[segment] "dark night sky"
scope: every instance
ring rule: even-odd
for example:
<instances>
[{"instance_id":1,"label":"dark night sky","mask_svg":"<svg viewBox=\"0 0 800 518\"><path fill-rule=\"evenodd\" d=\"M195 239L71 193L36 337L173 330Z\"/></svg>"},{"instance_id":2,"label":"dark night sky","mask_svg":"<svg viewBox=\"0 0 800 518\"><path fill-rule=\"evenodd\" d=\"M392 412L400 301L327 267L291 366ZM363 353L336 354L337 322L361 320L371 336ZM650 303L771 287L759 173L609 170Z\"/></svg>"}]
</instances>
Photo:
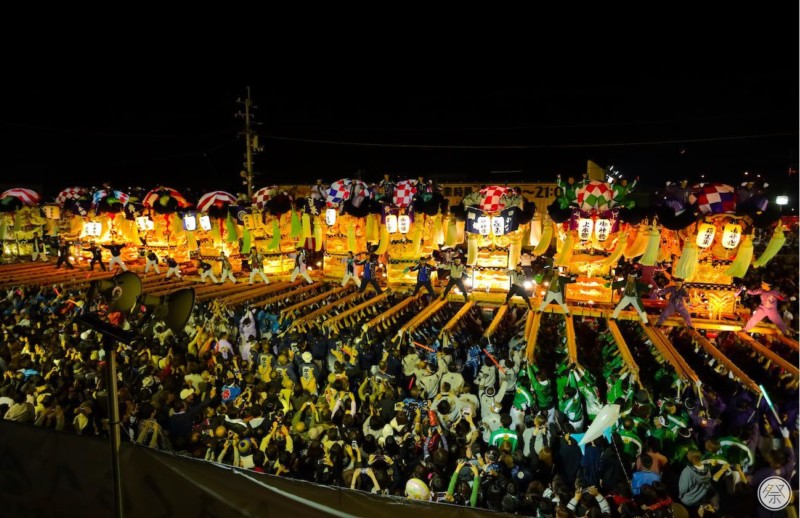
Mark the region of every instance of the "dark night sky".
<instances>
[{"instance_id":1,"label":"dark night sky","mask_svg":"<svg viewBox=\"0 0 800 518\"><path fill-rule=\"evenodd\" d=\"M237 134L241 122L232 116L246 85L252 86L264 153L256 157L257 186L324 179L331 181L364 170L367 179L376 179L384 173L490 182L489 171L522 170L519 174L495 176L499 180L551 181L557 173L579 175L589 158L604 166L611 165L653 187L683 177L739 181L744 170L762 173L777 189L797 193L797 177L786 172L798 162L798 27L796 5L787 12L766 13L747 31L734 30L730 22L714 24L702 19L696 25L658 30L649 25L580 41L573 33L488 48L483 41L459 39L437 47L379 49L370 40L343 46L326 45L289 55L280 46L255 47L254 56L246 66L234 58L236 49L207 51L207 47L127 48L115 50L112 59L88 44L80 51L68 45L37 56L21 55L7 61L0 111L3 184L41 184L48 198L67 185L94 185L110 179L116 186L165 184L179 188L242 190L238 175L244 146ZM394 147L311 143L305 140L401 145Z\"/></svg>"}]
</instances>

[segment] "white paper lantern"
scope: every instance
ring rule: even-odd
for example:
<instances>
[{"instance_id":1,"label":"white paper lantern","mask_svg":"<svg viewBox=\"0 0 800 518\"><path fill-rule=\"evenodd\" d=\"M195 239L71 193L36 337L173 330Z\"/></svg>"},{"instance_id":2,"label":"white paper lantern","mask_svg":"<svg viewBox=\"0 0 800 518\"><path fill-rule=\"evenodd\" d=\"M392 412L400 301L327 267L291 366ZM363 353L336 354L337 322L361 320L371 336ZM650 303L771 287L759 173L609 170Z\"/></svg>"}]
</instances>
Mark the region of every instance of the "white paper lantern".
<instances>
[{"instance_id":1,"label":"white paper lantern","mask_svg":"<svg viewBox=\"0 0 800 518\"><path fill-rule=\"evenodd\" d=\"M734 249L738 246L741 239L742 229L741 225L735 224L726 224L723 228L723 234L722 243L723 247L730 249Z\"/></svg>"},{"instance_id":2,"label":"white paper lantern","mask_svg":"<svg viewBox=\"0 0 800 518\"><path fill-rule=\"evenodd\" d=\"M326 225L331 226L335 224L336 222L337 214L337 210L333 208L327 208L325 214L325 219Z\"/></svg>"},{"instance_id":3,"label":"white paper lantern","mask_svg":"<svg viewBox=\"0 0 800 518\"><path fill-rule=\"evenodd\" d=\"M697 246L701 248L707 248L713 244L714 239L716 230L715 226L710 224L705 223L699 225L696 241Z\"/></svg>"},{"instance_id":4,"label":"white paper lantern","mask_svg":"<svg viewBox=\"0 0 800 518\"><path fill-rule=\"evenodd\" d=\"M83 235L88 236L97 237L101 235L102 225L97 222L84 222L83 229Z\"/></svg>"},{"instance_id":5,"label":"white paper lantern","mask_svg":"<svg viewBox=\"0 0 800 518\"><path fill-rule=\"evenodd\" d=\"M495 235L503 235L505 230L505 222L503 216L495 216L491 218L491 223L492 233Z\"/></svg>"},{"instance_id":6,"label":"white paper lantern","mask_svg":"<svg viewBox=\"0 0 800 518\"><path fill-rule=\"evenodd\" d=\"M185 215L183 219L184 229L187 231L192 231L196 230L197 226L197 221L195 215Z\"/></svg>"},{"instance_id":7,"label":"white paper lantern","mask_svg":"<svg viewBox=\"0 0 800 518\"><path fill-rule=\"evenodd\" d=\"M204 215L200 217L199 222L201 229L205 231L209 231L211 229L211 225L210 218L208 215Z\"/></svg>"},{"instance_id":8,"label":"white paper lantern","mask_svg":"<svg viewBox=\"0 0 800 518\"><path fill-rule=\"evenodd\" d=\"M398 220L396 215L387 215L385 219L385 223L387 230L390 234L397 232Z\"/></svg>"},{"instance_id":9,"label":"white paper lantern","mask_svg":"<svg viewBox=\"0 0 800 518\"><path fill-rule=\"evenodd\" d=\"M480 216L477 220L477 227L480 234L485 236L490 234L491 226L491 222L489 216Z\"/></svg>"},{"instance_id":10,"label":"white paper lantern","mask_svg":"<svg viewBox=\"0 0 800 518\"><path fill-rule=\"evenodd\" d=\"M597 219L594 224L594 230L598 241L601 242L606 241L610 233L612 226L610 220L606 219Z\"/></svg>"},{"instance_id":11,"label":"white paper lantern","mask_svg":"<svg viewBox=\"0 0 800 518\"><path fill-rule=\"evenodd\" d=\"M585 218L579 218L578 221L578 235L580 240L585 241L591 239L593 228L593 220Z\"/></svg>"},{"instance_id":12,"label":"white paper lantern","mask_svg":"<svg viewBox=\"0 0 800 518\"><path fill-rule=\"evenodd\" d=\"M400 215L398 218L398 228L400 233L405 234L409 232L410 228L410 216L406 215Z\"/></svg>"}]
</instances>

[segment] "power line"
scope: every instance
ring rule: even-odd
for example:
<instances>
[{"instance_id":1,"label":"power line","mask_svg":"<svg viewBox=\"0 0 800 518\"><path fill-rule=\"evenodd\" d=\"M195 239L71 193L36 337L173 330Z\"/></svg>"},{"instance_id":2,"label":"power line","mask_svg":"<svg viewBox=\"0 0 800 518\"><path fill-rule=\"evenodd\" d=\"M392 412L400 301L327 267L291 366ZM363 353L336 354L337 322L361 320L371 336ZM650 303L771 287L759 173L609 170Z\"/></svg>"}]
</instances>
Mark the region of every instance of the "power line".
<instances>
[{"instance_id":1,"label":"power line","mask_svg":"<svg viewBox=\"0 0 800 518\"><path fill-rule=\"evenodd\" d=\"M775 133L691 139L662 140L630 142L604 143L515 145L447 145L425 144L379 143L345 141L335 140L309 139L271 135L259 135L263 138L277 140L315 144L370 147L400 148L437 149L460 149L464 150L497 149L561 149L594 148L626 147L694 143L731 141L790 136L796 135L795 131Z\"/></svg>"},{"instance_id":2,"label":"power line","mask_svg":"<svg viewBox=\"0 0 800 518\"><path fill-rule=\"evenodd\" d=\"M88 136L93 137L125 138L138 139L162 139L191 138L212 137L231 132L237 130L237 127L230 127L220 130L205 133L167 134L125 134L106 132L89 131L77 129L69 129L8 121L0 120L0 125L4 126L57 133Z\"/></svg>"}]
</instances>

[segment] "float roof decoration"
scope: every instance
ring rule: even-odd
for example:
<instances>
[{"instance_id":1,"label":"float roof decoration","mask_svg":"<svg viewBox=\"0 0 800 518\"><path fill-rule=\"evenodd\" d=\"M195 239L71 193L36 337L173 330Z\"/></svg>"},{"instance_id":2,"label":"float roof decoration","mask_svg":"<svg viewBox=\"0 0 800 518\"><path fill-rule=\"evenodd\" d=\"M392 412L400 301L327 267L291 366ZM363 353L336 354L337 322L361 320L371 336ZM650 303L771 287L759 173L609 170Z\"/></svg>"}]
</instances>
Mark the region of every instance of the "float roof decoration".
<instances>
[{"instance_id":1,"label":"float roof decoration","mask_svg":"<svg viewBox=\"0 0 800 518\"><path fill-rule=\"evenodd\" d=\"M734 187L725 184L717 183L711 183L707 184L700 184L693 186L691 194L689 196L689 202L696 205L698 209L704 214L715 213L733 213L736 209L737 196Z\"/></svg>"},{"instance_id":2,"label":"float roof decoration","mask_svg":"<svg viewBox=\"0 0 800 518\"><path fill-rule=\"evenodd\" d=\"M236 198L230 193L223 191L212 191L202 196L198 201L197 206L197 210L201 212L208 212L209 208L216 207L221 208L225 205L233 204L236 202Z\"/></svg>"},{"instance_id":3,"label":"float roof decoration","mask_svg":"<svg viewBox=\"0 0 800 518\"><path fill-rule=\"evenodd\" d=\"M497 212L503 210L505 207L505 196L509 196L513 194L513 188L502 186L489 186L480 190L481 201L478 207L485 212Z\"/></svg>"},{"instance_id":4,"label":"float roof decoration","mask_svg":"<svg viewBox=\"0 0 800 518\"><path fill-rule=\"evenodd\" d=\"M77 187L70 187L66 188L59 193L55 200L55 204L63 207L66 201L71 200L75 200L75 201L84 199L88 197L89 192L88 188L75 186Z\"/></svg>"},{"instance_id":5,"label":"float roof decoration","mask_svg":"<svg viewBox=\"0 0 800 518\"><path fill-rule=\"evenodd\" d=\"M30 206L34 206L38 204L41 198L39 194L32 190L23 188L12 188L0 194L0 199L11 198L15 198L25 205Z\"/></svg>"},{"instance_id":6,"label":"float roof decoration","mask_svg":"<svg viewBox=\"0 0 800 518\"><path fill-rule=\"evenodd\" d=\"M600 211L609 210L613 205L613 200L614 192L610 185L601 181L592 180L584 187L577 189L577 202L580 209L584 211L589 211L593 209Z\"/></svg>"},{"instance_id":7,"label":"float roof decoration","mask_svg":"<svg viewBox=\"0 0 800 518\"><path fill-rule=\"evenodd\" d=\"M351 195L353 182L349 179L341 179L332 183L326 191L326 203L330 206L337 205L345 201L349 200Z\"/></svg>"},{"instance_id":8,"label":"float roof decoration","mask_svg":"<svg viewBox=\"0 0 800 518\"><path fill-rule=\"evenodd\" d=\"M402 208L410 206L413 200L414 195L417 193L417 180L404 180L399 182L395 185L395 189L393 193L392 204L397 207Z\"/></svg>"},{"instance_id":9,"label":"float roof decoration","mask_svg":"<svg viewBox=\"0 0 800 518\"><path fill-rule=\"evenodd\" d=\"M148 208L152 208L165 196L174 198L177 203L179 209L184 209L190 207L191 205L180 192L173 188L162 186L158 186L147 193L142 200L142 205Z\"/></svg>"},{"instance_id":10,"label":"float roof decoration","mask_svg":"<svg viewBox=\"0 0 800 518\"><path fill-rule=\"evenodd\" d=\"M256 191L253 195L252 203L259 209L263 209L270 200L276 195L278 191L278 187L275 185L264 187Z\"/></svg>"}]
</instances>

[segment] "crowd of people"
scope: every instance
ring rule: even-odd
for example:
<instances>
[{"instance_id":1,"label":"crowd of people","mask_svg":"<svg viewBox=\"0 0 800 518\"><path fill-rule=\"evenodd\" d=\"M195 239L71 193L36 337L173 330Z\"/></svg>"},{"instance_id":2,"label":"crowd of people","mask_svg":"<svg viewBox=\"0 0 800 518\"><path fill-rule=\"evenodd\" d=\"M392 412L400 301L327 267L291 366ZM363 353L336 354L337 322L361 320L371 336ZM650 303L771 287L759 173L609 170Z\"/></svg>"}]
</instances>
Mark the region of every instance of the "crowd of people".
<instances>
[{"instance_id":1,"label":"crowd of people","mask_svg":"<svg viewBox=\"0 0 800 518\"><path fill-rule=\"evenodd\" d=\"M626 365L604 319L574 317L579 363L568 361L564 316L543 314L533 362L525 357L526 308L512 305L490 339L484 336L488 321L475 306L445 336L440 331L462 305L453 301L401 340L396 331L423 308L422 299L384 328L362 332L362 324L372 315L357 316L336 332L327 326L292 327L292 318L281 320L280 309L299 300L287 300L264 307L197 304L186 328L177 334L158 326L129 345L118 345L120 407L125 439L209 461L323 484L535 516L679 516L684 510L702 516L751 516L761 513L754 491L766 477L777 473L796 485L794 473L798 432L797 380L743 348L732 332L707 337L768 390L780 419L771 412L766 400L746 390L732 374L716 365L683 328L675 328L668 337L703 381L699 387L685 382L656 351L637 322L617 323L640 370ZM88 308L83 290L21 287L8 290L0 303L3 338L0 344L0 413L5 419L87 435L108 435L105 359L99 336L72 321ZM766 275L758 271L744 281L750 287L778 279L784 292L797 292L796 256L777 256ZM605 404L619 404L622 415L609 431L583 445L580 440ZM393 307L411 294L392 292L380 302L380 311ZM430 266L421 261L418 286L430 291ZM524 294L522 269L511 274ZM333 302L333 298L308 306L311 311ZM378 283L371 277L361 281L361 288ZM365 301L374 296L370 290L359 296ZM796 315L796 300L785 311ZM332 306L329 318L345 309Z\"/></svg>"}]
</instances>

